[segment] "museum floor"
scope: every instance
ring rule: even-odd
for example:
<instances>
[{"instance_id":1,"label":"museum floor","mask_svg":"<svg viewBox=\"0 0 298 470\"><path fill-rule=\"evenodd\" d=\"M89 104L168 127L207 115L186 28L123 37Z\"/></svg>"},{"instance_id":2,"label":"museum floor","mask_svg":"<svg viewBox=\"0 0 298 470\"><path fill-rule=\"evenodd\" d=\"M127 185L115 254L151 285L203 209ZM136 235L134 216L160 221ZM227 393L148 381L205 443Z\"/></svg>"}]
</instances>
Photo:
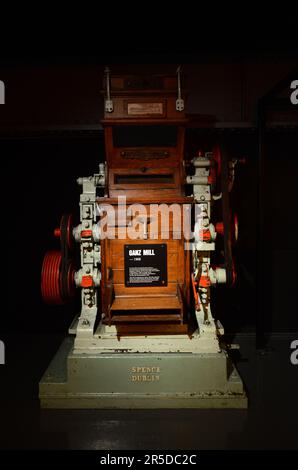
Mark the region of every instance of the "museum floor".
<instances>
[{"instance_id":1,"label":"museum floor","mask_svg":"<svg viewBox=\"0 0 298 470\"><path fill-rule=\"evenodd\" d=\"M297 335L275 335L271 337L268 350L261 352L255 350L255 338L253 334L244 333L235 338L241 346L241 355L238 359L237 366L245 384L249 398L249 410L90 410L40 410L38 398L38 382L40 378L62 340L61 336L46 335L19 336L3 338L7 347L6 366L1 366L0 415L1 420L0 449L96 449L100 450L133 449L163 450L174 449L298 449L297 423L298 419L298 367L290 363L290 344L292 340L297 339Z\"/></svg>"}]
</instances>

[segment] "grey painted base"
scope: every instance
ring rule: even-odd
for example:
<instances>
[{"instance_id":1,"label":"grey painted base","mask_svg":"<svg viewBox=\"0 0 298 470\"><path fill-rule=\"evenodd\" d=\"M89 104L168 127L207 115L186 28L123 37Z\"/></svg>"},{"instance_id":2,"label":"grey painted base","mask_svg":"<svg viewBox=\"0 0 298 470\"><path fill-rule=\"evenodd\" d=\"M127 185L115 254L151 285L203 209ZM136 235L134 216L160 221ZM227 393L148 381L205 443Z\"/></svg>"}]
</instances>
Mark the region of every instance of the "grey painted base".
<instances>
[{"instance_id":1,"label":"grey painted base","mask_svg":"<svg viewBox=\"0 0 298 470\"><path fill-rule=\"evenodd\" d=\"M242 382L236 370L224 352L195 354L189 353L97 353L73 354L73 338L69 337L65 339L40 382L39 389L40 402L43 408L127 408L131 409L138 408L247 408L247 399Z\"/></svg>"}]
</instances>

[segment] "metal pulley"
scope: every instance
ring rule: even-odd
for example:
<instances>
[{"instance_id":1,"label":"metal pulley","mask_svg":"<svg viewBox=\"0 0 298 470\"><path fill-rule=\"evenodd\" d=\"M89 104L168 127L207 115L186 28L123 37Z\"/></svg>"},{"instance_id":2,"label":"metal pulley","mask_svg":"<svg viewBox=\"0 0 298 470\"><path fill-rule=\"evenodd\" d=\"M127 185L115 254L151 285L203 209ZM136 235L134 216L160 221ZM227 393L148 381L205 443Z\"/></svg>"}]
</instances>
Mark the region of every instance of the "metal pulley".
<instances>
[{"instance_id":1,"label":"metal pulley","mask_svg":"<svg viewBox=\"0 0 298 470\"><path fill-rule=\"evenodd\" d=\"M74 279L75 269L74 262L71 257L70 254L73 248L73 238L72 231L73 227L72 220L72 214L62 215L59 228L56 228L53 235L60 238L61 251L56 250L48 251L45 256L43 262L41 276L41 292L44 302L49 304L60 305L67 303L75 296L75 284Z\"/></svg>"},{"instance_id":2,"label":"metal pulley","mask_svg":"<svg viewBox=\"0 0 298 470\"><path fill-rule=\"evenodd\" d=\"M43 300L46 304L61 305L69 301L74 297L75 291L74 275L75 271L73 263L71 261L67 263L67 268L62 272L62 255L60 251L57 250L47 251L43 261L41 277L41 292Z\"/></svg>"},{"instance_id":3,"label":"metal pulley","mask_svg":"<svg viewBox=\"0 0 298 470\"><path fill-rule=\"evenodd\" d=\"M233 246L235 245L238 239L238 218L237 214L232 212L232 209L230 212L230 221L231 237L231 241ZM224 222L220 221L222 222L217 222L215 225L215 229L216 233L221 235L224 236Z\"/></svg>"},{"instance_id":4,"label":"metal pulley","mask_svg":"<svg viewBox=\"0 0 298 470\"><path fill-rule=\"evenodd\" d=\"M215 152L218 168L220 178L222 198L221 197L222 207L223 235L224 251L226 275L226 285L231 286L235 283L236 275L232 251L232 247L238 236L238 222L237 215L232 224L229 197L229 171L228 160L225 148L222 146L216 146ZM234 224L234 229L232 228Z\"/></svg>"},{"instance_id":5,"label":"metal pulley","mask_svg":"<svg viewBox=\"0 0 298 470\"><path fill-rule=\"evenodd\" d=\"M73 249L74 243L72 232L73 228L73 218L72 214L63 214L60 221L60 226L54 230L54 236L61 239L60 240L61 246L65 244L70 251Z\"/></svg>"}]
</instances>

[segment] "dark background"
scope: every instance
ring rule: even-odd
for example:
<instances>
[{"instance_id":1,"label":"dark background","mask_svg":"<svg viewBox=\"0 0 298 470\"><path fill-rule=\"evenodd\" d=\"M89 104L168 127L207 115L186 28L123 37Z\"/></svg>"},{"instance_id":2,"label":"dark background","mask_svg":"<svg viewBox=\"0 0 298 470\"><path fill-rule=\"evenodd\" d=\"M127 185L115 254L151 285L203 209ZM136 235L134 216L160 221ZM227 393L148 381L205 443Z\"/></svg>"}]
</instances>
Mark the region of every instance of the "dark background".
<instances>
[{"instance_id":1,"label":"dark background","mask_svg":"<svg viewBox=\"0 0 298 470\"><path fill-rule=\"evenodd\" d=\"M0 335L6 346L6 366L0 366L2 430L0 448L153 448L297 448L297 370L289 362L289 340L298 338L298 317L296 286L298 258L297 189L298 107L271 105L264 132L260 135L260 102L272 89L286 77L298 78L298 67L297 22L293 15L281 24L277 18L267 26L266 34L260 39L261 23L234 26L234 35L209 42L201 40L186 47L165 46L137 49L125 44L119 49L99 55L52 55L4 54L0 60L0 78L6 84L6 104L0 107L0 137L2 205L2 251L5 264L2 288ZM186 143L191 148L209 145L220 138L228 145L232 153L246 158L246 164L237 168L232 204L239 214L239 242L235 251L238 279L234 289L221 289L215 294L225 328L241 342L242 353L235 358L248 391L250 402L249 412L195 410L159 411L82 411L40 412L38 401L38 382L63 338L74 314L79 310L79 302L65 307L49 307L42 304L40 296L40 269L44 252L58 245L51 234L65 211L77 214L80 189L76 183L77 177L93 174L104 157L104 145L101 125L103 104L100 92L104 65L109 64L113 72L138 73L174 73L179 62L183 64L184 82L189 92L188 109L189 113L213 115L216 125L188 130ZM290 101L289 78L275 96ZM260 140L265 143L260 165Z\"/></svg>"}]
</instances>

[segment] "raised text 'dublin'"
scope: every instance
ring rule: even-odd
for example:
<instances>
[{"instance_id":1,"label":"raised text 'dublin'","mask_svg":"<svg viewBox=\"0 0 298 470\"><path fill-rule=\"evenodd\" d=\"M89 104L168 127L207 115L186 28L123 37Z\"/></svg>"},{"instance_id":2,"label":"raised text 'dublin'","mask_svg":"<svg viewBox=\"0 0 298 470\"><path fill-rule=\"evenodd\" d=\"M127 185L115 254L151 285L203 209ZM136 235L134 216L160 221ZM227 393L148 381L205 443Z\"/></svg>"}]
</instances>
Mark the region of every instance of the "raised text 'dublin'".
<instances>
[{"instance_id":1,"label":"raised text 'dublin'","mask_svg":"<svg viewBox=\"0 0 298 470\"><path fill-rule=\"evenodd\" d=\"M134 382L156 382L160 380L160 376L159 374L161 370L159 366L135 366L131 368L131 381Z\"/></svg>"}]
</instances>

